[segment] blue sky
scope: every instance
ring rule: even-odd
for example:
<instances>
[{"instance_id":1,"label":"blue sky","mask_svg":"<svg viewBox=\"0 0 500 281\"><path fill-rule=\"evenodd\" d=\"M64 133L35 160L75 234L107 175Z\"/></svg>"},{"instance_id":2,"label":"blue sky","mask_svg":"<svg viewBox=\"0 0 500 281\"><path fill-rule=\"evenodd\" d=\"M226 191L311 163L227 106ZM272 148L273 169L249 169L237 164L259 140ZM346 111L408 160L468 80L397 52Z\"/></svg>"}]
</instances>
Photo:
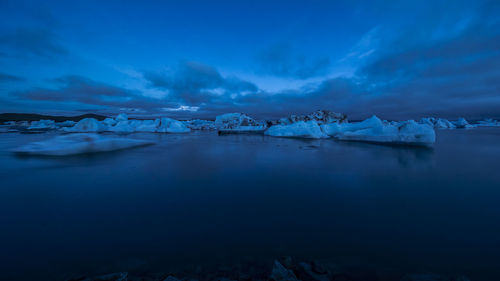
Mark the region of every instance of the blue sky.
<instances>
[{"instance_id":1,"label":"blue sky","mask_svg":"<svg viewBox=\"0 0 500 281\"><path fill-rule=\"evenodd\" d=\"M109 114L124 112L137 115L157 115L211 117L224 112L242 111L260 117L274 117L323 109L343 112L354 118L361 118L376 114L386 118L416 118L429 115L447 117L500 117L500 6L497 1L177 1L10 1L2 0L0 6L0 112L32 112L58 114L76 114L86 112Z\"/></svg>"}]
</instances>

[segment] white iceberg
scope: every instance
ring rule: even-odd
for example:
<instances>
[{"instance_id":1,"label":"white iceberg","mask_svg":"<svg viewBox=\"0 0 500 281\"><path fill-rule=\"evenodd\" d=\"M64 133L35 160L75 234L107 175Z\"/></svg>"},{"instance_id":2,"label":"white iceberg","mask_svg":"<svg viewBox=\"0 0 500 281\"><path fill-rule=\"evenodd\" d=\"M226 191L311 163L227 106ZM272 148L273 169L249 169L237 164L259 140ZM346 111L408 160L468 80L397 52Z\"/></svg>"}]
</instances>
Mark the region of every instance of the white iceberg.
<instances>
[{"instance_id":1,"label":"white iceberg","mask_svg":"<svg viewBox=\"0 0 500 281\"><path fill-rule=\"evenodd\" d=\"M325 138L329 136L323 132L318 124L314 121L310 121L306 122L300 121L289 125L274 125L267 129L264 133L266 135L278 137L288 137L307 138L311 138L316 139Z\"/></svg>"},{"instance_id":2,"label":"white iceberg","mask_svg":"<svg viewBox=\"0 0 500 281\"><path fill-rule=\"evenodd\" d=\"M217 129L214 121L198 119L196 119L192 120L184 121L185 125L189 128L193 130L215 130Z\"/></svg>"},{"instance_id":3,"label":"white iceberg","mask_svg":"<svg viewBox=\"0 0 500 281\"><path fill-rule=\"evenodd\" d=\"M486 119L479 121L477 124L477 126L481 126L494 127L500 126L500 122L496 120L490 119Z\"/></svg>"},{"instance_id":4,"label":"white iceberg","mask_svg":"<svg viewBox=\"0 0 500 281\"><path fill-rule=\"evenodd\" d=\"M278 122L279 125L289 125L301 121L307 122L308 121L316 121L316 123L320 125L323 124L327 124L336 122L340 123L347 122L347 118L345 114L324 110L318 110L310 114L304 115L292 115L285 118L281 118Z\"/></svg>"},{"instance_id":5,"label":"white iceberg","mask_svg":"<svg viewBox=\"0 0 500 281\"><path fill-rule=\"evenodd\" d=\"M132 125L135 129L135 132L156 132L158 128L160 125L160 119L157 119L153 120L132 120L135 121Z\"/></svg>"},{"instance_id":6,"label":"white iceberg","mask_svg":"<svg viewBox=\"0 0 500 281\"><path fill-rule=\"evenodd\" d=\"M373 116L361 122L351 123L344 122L342 123L333 123L321 125L321 129L322 129L324 133L330 136L335 136L340 133L354 131L371 128L383 126L383 122L376 116Z\"/></svg>"},{"instance_id":7,"label":"white iceberg","mask_svg":"<svg viewBox=\"0 0 500 281\"><path fill-rule=\"evenodd\" d=\"M28 128L28 130L32 130L49 129L55 129L56 127L55 121L53 120L41 120L37 121L33 121Z\"/></svg>"},{"instance_id":8,"label":"white iceberg","mask_svg":"<svg viewBox=\"0 0 500 281\"><path fill-rule=\"evenodd\" d=\"M183 122L169 118L163 117L165 118L161 118L157 129L156 132L167 133L187 133L191 131Z\"/></svg>"},{"instance_id":9,"label":"white iceberg","mask_svg":"<svg viewBox=\"0 0 500 281\"><path fill-rule=\"evenodd\" d=\"M100 132L105 131L109 128L106 125L93 118L84 118L78 122L72 127L67 127L63 128L63 131L70 132Z\"/></svg>"},{"instance_id":10,"label":"white iceberg","mask_svg":"<svg viewBox=\"0 0 500 281\"><path fill-rule=\"evenodd\" d=\"M420 121L421 124L427 124L437 129L455 129L456 127L453 123L446 119L440 118L428 117L426 118L422 118Z\"/></svg>"},{"instance_id":11,"label":"white iceberg","mask_svg":"<svg viewBox=\"0 0 500 281\"><path fill-rule=\"evenodd\" d=\"M127 121L128 119L128 115L124 113L121 113L114 119L119 122L120 121Z\"/></svg>"},{"instance_id":12,"label":"white iceberg","mask_svg":"<svg viewBox=\"0 0 500 281\"><path fill-rule=\"evenodd\" d=\"M476 126L469 124L469 123L466 119L462 118L459 118L457 121L453 122L456 127L459 128L473 128Z\"/></svg>"},{"instance_id":13,"label":"white iceberg","mask_svg":"<svg viewBox=\"0 0 500 281\"><path fill-rule=\"evenodd\" d=\"M252 126L256 126L260 127L265 126L265 123L261 121L257 121L245 114L239 113L228 113L221 115L217 116L214 125L219 129L235 129L239 127L246 126L244 127Z\"/></svg>"},{"instance_id":14,"label":"white iceberg","mask_svg":"<svg viewBox=\"0 0 500 281\"><path fill-rule=\"evenodd\" d=\"M69 120L61 122L59 122L55 123L58 128L67 127L71 127L75 125L76 123L76 122Z\"/></svg>"},{"instance_id":15,"label":"white iceberg","mask_svg":"<svg viewBox=\"0 0 500 281\"><path fill-rule=\"evenodd\" d=\"M373 142L378 143L404 144L415 145L432 145L435 141L435 134L434 130L430 125L424 124L419 124L412 120L403 122L398 125L381 125L353 131L345 131L336 135L335 138L340 140L353 141Z\"/></svg>"},{"instance_id":16,"label":"white iceberg","mask_svg":"<svg viewBox=\"0 0 500 281\"><path fill-rule=\"evenodd\" d=\"M119 138L94 134L69 134L56 137L45 141L35 142L16 149L12 152L23 154L54 156L60 156L99 152L114 151L129 148L154 144L150 141L125 138Z\"/></svg>"},{"instance_id":17,"label":"white iceberg","mask_svg":"<svg viewBox=\"0 0 500 281\"><path fill-rule=\"evenodd\" d=\"M107 126L112 126L116 125L117 121L115 119L111 118L106 118L101 122Z\"/></svg>"},{"instance_id":18,"label":"white iceberg","mask_svg":"<svg viewBox=\"0 0 500 281\"><path fill-rule=\"evenodd\" d=\"M117 133L131 133L135 131L135 128L132 126L130 121L125 120L123 121L119 121L113 126L108 127L108 129L106 130L111 131Z\"/></svg>"}]
</instances>

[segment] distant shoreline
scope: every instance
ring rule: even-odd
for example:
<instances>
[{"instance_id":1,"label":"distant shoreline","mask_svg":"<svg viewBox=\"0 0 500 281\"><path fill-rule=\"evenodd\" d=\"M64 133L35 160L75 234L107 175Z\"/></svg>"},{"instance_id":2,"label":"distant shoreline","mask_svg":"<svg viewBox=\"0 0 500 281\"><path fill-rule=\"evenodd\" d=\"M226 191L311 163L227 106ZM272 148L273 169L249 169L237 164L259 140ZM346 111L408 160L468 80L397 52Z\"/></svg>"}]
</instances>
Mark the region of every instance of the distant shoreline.
<instances>
[{"instance_id":1,"label":"distant shoreline","mask_svg":"<svg viewBox=\"0 0 500 281\"><path fill-rule=\"evenodd\" d=\"M49 120L53 120L57 122L61 122L69 120L77 122L85 118L92 118L96 119L100 121L104 120L107 116L100 115L96 114L84 114L76 116L63 116L45 115L41 114L23 113L0 113L0 125L8 121L28 121Z\"/></svg>"}]
</instances>

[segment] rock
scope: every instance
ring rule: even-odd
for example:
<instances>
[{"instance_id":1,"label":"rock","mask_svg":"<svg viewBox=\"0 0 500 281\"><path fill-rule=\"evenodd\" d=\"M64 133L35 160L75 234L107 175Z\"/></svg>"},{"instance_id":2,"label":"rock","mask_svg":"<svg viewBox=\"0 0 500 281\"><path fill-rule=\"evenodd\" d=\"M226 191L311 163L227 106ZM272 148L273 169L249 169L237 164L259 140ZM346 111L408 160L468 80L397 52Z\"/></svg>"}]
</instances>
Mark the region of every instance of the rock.
<instances>
[{"instance_id":1,"label":"rock","mask_svg":"<svg viewBox=\"0 0 500 281\"><path fill-rule=\"evenodd\" d=\"M270 274L270 279L276 281L296 281L298 280L293 271L285 268L279 261L275 260L271 275Z\"/></svg>"}]
</instances>

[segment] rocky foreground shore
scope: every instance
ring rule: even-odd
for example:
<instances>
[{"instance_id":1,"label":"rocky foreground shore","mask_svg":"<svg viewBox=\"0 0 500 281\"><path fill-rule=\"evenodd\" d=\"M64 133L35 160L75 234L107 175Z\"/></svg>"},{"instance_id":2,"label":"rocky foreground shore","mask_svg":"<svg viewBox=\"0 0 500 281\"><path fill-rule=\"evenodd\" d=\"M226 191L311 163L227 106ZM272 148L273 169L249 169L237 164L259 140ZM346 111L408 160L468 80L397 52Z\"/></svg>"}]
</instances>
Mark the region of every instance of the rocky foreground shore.
<instances>
[{"instance_id":1,"label":"rocky foreground shore","mask_svg":"<svg viewBox=\"0 0 500 281\"><path fill-rule=\"evenodd\" d=\"M353 267L341 267L335 264L317 262L296 261L289 257L280 257L267 267L252 265L242 265L235 267L229 267L223 266L213 270L204 270L200 267L192 271L186 271L167 273L153 273L131 274L127 272L120 272L96 276L81 276L66 281L238 281L354 281L471 281L466 276L459 274L439 274L427 272L413 273L404 273L398 270L392 269L361 269Z\"/></svg>"}]
</instances>

